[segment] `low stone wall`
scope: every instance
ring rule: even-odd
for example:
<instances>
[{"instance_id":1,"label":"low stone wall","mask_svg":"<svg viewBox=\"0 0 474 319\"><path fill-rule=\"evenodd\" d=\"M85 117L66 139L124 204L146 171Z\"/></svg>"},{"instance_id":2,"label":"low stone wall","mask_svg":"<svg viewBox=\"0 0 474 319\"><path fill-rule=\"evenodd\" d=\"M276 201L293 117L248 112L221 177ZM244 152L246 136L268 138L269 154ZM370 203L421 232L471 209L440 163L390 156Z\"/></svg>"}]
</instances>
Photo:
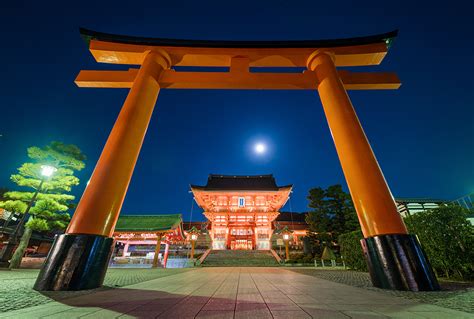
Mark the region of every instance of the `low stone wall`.
<instances>
[{"instance_id":1,"label":"low stone wall","mask_svg":"<svg viewBox=\"0 0 474 319\"><path fill-rule=\"evenodd\" d=\"M26 269L40 269L42 266L46 258L47 257L23 257L22 259L21 266L19 267Z\"/></svg>"}]
</instances>

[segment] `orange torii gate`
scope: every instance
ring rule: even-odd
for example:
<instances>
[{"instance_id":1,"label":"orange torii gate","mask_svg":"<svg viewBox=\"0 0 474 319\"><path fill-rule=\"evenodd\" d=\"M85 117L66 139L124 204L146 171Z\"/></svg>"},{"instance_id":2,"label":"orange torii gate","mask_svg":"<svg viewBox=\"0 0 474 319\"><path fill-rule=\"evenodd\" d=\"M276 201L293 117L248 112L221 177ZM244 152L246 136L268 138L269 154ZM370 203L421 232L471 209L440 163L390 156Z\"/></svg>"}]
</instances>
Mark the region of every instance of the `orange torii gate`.
<instances>
[{"instance_id":1,"label":"orange torii gate","mask_svg":"<svg viewBox=\"0 0 474 319\"><path fill-rule=\"evenodd\" d=\"M99 287L103 282L112 245L112 235L160 89L274 89L317 90L319 94L364 235L362 244L374 285L383 288L406 290L439 290L437 281L415 235L409 234L397 210L394 200L349 98L345 90L396 89L401 85L396 73L360 73L338 70L337 67L379 65L382 61L398 31L360 38L311 41L210 41L146 38L115 35L81 29L81 34L89 45L89 49L97 62L141 66L124 71L81 71L75 81L79 87L126 88L130 90L93 173L65 234L58 236L35 284L36 290L73 290ZM265 72L265 68L304 68L304 72L283 73ZM204 67L200 72L187 72L171 69L176 66ZM205 72L211 67L228 67L228 72ZM255 73L251 68L264 68Z\"/></svg>"}]
</instances>

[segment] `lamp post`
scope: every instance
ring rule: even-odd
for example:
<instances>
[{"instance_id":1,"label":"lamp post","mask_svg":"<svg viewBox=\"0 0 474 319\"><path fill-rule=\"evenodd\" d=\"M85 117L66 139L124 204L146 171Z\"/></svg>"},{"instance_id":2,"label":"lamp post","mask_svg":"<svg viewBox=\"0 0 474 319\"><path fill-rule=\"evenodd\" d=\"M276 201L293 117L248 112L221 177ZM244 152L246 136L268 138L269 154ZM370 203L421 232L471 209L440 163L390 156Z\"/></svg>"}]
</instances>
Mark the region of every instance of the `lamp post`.
<instances>
[{"instance_id":1,"label":"lamp post","mask_svg":"<svg viewBox=\"0 0 474 319\"><path fill-rule=\"evenodd\" d=\"M199 232L199 230L194 226L193 226L188 233L190 234L191 248L191 252L190 259L194 260L194 256L195 244L198 238Z\"/></svg>"},{"instance_id":2,"label":"lamp post","mask_svg":"<svg viewBox=\"0 0 474 319\"><path fill-rule=\"evenodd\" d=\"M289 242L291 237L292 231L287 228L289 227L285 226L281 232L285 245L286 258L285 261L287 261L290 259L289 256Z\"/></svg>"},{"instance_id":3,"label":"lamp post","mask_svg":"<svg viewBox=\"0 0 474 319\"><path fill-rule=\"evenodd\" d=\"M55 167L48 165L41 165L41 177L40 182L25 211L16 226L13 232L9 237L7 244L3 247L0 253L0 268L8 268L12 257L14 252L14 248L17 243L20 230L23 227L28 216L28 214L36 199L43 186L44 181L52 176L57 170Z\"/></svg>"}]
</instances>

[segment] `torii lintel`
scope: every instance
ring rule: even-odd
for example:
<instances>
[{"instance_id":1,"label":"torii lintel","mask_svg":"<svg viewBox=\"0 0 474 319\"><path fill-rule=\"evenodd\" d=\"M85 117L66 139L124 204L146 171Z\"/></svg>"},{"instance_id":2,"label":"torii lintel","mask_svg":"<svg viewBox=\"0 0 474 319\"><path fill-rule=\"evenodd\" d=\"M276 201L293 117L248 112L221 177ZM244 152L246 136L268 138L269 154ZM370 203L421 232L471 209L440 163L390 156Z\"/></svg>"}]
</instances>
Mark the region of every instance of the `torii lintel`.
<instances>
[{"instance_id":1,"label":"torii lintel","mask_svg":"<svg viewBox=\"0 0 474 319\"><path fill-rule=\"evenodd\" d=\"M157 80L161 88L180 89L298 89L317 90L318 83L315 72L306 69L310 55L319 49L333 53L336 67L379 65L387 53L391 43L397 35L397 31L364 37L324 40L286 41L228 41L186 40L134 37L103 33L81 29L81 34L97 62L119 64L140 65L148 52L157 50L164 51L169 57L171 67L198 67L199 71L190 72L170 69L164 71ZM346 89L351 90L386 89L398 89L401 84L397 74L388 72L378 73L344 71L338 71ZM130 88L139 69L130 69L126 71L98 71L82 70L74 82L80 87L117 88ZM224 72L214 72L216 67L229 68ZM272 68L271 72L263 72L268 68ZM279 69L283 72L274 71Z\"/></svg>"}]
</instances>

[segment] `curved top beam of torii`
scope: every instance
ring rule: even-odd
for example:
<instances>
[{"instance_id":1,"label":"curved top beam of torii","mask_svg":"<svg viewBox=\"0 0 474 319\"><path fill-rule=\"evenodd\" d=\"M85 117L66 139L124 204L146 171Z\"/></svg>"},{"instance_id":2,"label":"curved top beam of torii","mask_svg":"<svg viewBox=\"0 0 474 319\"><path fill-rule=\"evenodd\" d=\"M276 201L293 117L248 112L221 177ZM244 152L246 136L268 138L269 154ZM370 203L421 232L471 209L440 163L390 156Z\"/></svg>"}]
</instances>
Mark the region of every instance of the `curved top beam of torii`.
<instances>
[{"instance_id":1,"label":"curved top beam of torii","mask_svg":"<svg viewBox=\"0 0 474 319\"><path fill-rule=\"evenodd\" d=\"M185 47L220 48L314 48L326 48L331 47L354 46L381 43L390 44L398 34L398 29L385 33L368 36L337 39L311 40L252 41L237 41L215 40L200 40L180 39L158 38L130 36L106 33L80 28L80 33L84 40L88 43L92 40L129 44L153 46Z\"/></svg>"},{"instance_id":2,"label":"curved top beam of torii","mask_svg":"<svg viewBox=\"0 0 474 319\"><path fill-rule=\"evenodd\" d=\"M332 51L336 56L336 66L357 66L378 64L382 61L398 32L397 30L390 32L371 36L340 39L292 41L227 41L205 40L187 40L156 38L139 37L119 35L99 32L81 28L80 33L88 45L91 52L98 62L122 64L141 64L144 52L159 48L165 50L170 56L172 60L172 65L181 66L206 66L210 67L225 66L230 66L230 57L243 55L250 59L250 67L306 67L307 59L315 50L324 48Z\"/></svg>"},{"instance_id":3,"label":"curved top beam of torii","mask_svg":"<svg viewBox=\"0 0 474 319\"><path fill-rule=\"evenodd\" d=\"M381 63L398 32L397 30L391 32L370 36L341 39L290 41L227 41L205 40L186 40L125 36L98 32L80 28L81 36L85 39L90 51L97 62L118 64L141 65L149 51L164 51L172 69L165 70L158 80L161 88L176 89L268 89L315 89L318 83L314 71L300 70L279 73L265 72L265 68L306 68L308 60L315 51L320 50L330 51L333 55L335 65L339 67L377 65ZM130 88L139 69L130 69L126 71L81 71L75 81L79 87ZM401 85L396 73L357 73L341 70L339 74L346 89L356 90L377 89L396 89ZM185 72L173 67L203 67L194 72ZM227 72L210 72L204 68L229 67ZM253 72L257 68L261 68L261 72Z\"/></svg>"}]
</instances>

